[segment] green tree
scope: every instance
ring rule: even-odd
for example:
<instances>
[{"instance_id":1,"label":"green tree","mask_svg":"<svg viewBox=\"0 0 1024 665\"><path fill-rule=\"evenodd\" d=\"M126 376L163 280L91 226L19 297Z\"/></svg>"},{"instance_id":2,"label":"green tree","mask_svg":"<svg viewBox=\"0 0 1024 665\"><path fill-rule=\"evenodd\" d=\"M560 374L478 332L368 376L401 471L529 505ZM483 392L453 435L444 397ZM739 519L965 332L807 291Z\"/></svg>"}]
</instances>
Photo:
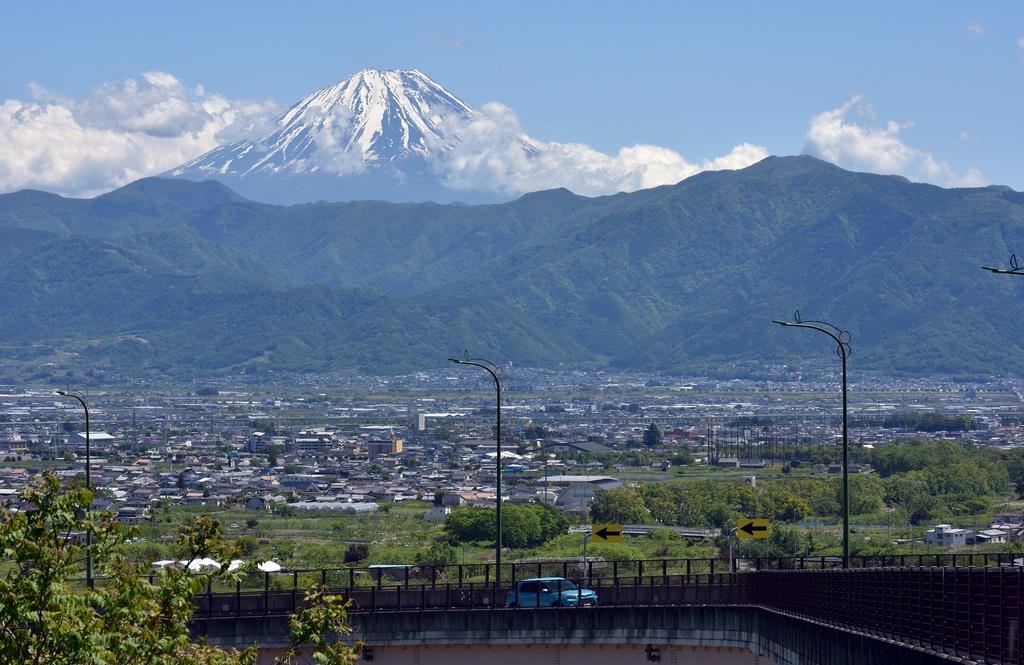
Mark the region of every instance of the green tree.
<instances>
[{"instance_id":1,"label":"green tree","mask_svg":"<svg viewBox=\"0 0 1024 665\"><path fill-rule=\"evenodd\" d=\"M269 467L275 467L278 465L279 455L284 452L283 446L278 444L274 445L269 445L264 447L263 452L267 457Z\"/></svg>"},{"instance_id":2,"label":"green tree","mask_svg":"<svg viewBox=\"0 0 1024 665\"><path fill-rule=\"evenodd\" d=\"M510 547L523 547L539 545L556 536L567 533L569 524L567 519L556 509L550 506L538 504L513 505L503 505L502 530L503 545ZM493 541L495 536L495 512L493 508L470 507L461 507L452 511L446 519L444 528L450 539L455 542Z\"/></svg>"},{"instance_id":3,"label":"green tree","mask_svg":"<svg viewBox=\"0 0 1024 665\"><path fill-rule=\"evenodd\" d=\"M223 563L220 573L194 574L173 567L156 572L152 584L146 574L119 551L134 530L122 528L110 515L90 511L92 493L76 485L63 490L56 476L49 472L34 479L20 493L21 502L34 508L16 513L0 507L0 549L10 564L0 582L0 662L75 665L83 663L135 663L149 665L222 665L254 662L256 650L228 651L191 641L188 625L194 610L194 596L216 577L234 581L244 570L227 573L227 562L238 554L238 548L223 541L221 526L209 516L198 517L178 538L175 555L187 561L209 556ZM317 644L316 662L332 665L348 665L355 661L353 648L342 643L326 645L322 636L347 632L345 604L316 590L307 595L305 607L292 619L295 647L284 660L290 663L300 656L299 644ZM104 580L90 589L80 582L83 546L70 535L87 531L95 535L92 551L96 574Z\"/></svg>"},{"instance_id":4,"label":"green tree","mask_svg":"<svg viewBox=\"0 0 1024 665\"><path fill-rule=\"evenodd\" d=\"M647 507L641 494L633 489L620 487L608 490L598 490L595 499L590 508L591 522L598 523L646 524L652 521L651 511Z\"/></svg>"},{"instance_id":5,"label":"green tree","mask_svg":"<svg viewBox=\"0 0 1024 665\"><path fill-rule=\"evenodd\" d=\"M662 434L656 423L652 422L648 428L643 432L643 444L647 447L656 447L662 444Z\"/></svg>"},{"instance_id":6,"label":"green tree","mask_svg":"<svg viewBox=\"0 0 1024 665\"><path fill-rule=\"evenodd\" d=\"M368 544L360 543L350 543L345 553L344 558L344 563L358 563L368 558L370 553Z\"/></svg>"},{"instance_id":7,"label":"green tree","mask_svg":"<svg viewBox=\"0 0 1024 665\"><path fill-rule=\"evenodd\" d=\"M456 549L446 542L434 542L429 549L417 552L414 558L416 564L422 566L431 566L441 569L447 566L457 565L458 561L458 553Z\"/></svg>"},{"instance_id":8,"label":"green tree","mask_svg":"<svg viewBox=\"0 0 1024 665\"><path fill-rule=\"evenodd\" d=\"M453 510L445 519L444 531L456 542L493 541L495 537L495 517L493 509L477 507L460 507Z\"/></svg>"},{"instance_id":9,"label":"green tree","mask_svg":"<svg viewBox=\"0 0 1024 665\"><path fill-rule=\"evenodd\" d=\"M544 439L548 434L547 430L541 425L532 423L526 427L524 433L524 438L529 439Z\"/></svg>"}]
</instances>

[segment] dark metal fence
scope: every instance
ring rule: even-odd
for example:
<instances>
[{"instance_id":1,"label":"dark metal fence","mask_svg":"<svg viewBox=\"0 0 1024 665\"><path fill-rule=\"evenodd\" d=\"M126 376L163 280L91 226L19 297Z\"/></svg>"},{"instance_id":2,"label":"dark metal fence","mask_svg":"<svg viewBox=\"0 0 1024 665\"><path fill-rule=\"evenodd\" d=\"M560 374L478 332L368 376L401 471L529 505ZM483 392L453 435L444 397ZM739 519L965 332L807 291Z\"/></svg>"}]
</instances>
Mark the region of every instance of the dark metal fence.
<instances>
[{"instance_id":1,"label":"dark metal fence","mask_svg":"<svg viewBox=\"0 0 1024 665\"><path fill-rule=\"evenodd\" d=\"M557 575L596 592L598 606L655 606L738 605L755 606L937 652L958 655L981 663L1024 663L1024 568L1009 565L1010 560L975 554L979 566L880 566L883 561L901 557L855 559L850 569L841 569L841 561L826 557L750 560L737 573L718 560L599 562L547 562L509 565L515 580ZM371 584L360 584L354 571L332 588L329 571L318 571L324 584L351 602L353 612L443 611L452 609L492 611L506 608L514 583L511 578L498 586L490 579L478 582L466 570L450 567L443 576L431 570L432 579L416 576L409 571L397 580L375 572ZM254 592L238 582L229 593L210 584L197 599L196 618L291 614L302 606L304 596L299 571L290 571L290 587L271 584L272 575L281 580L280 574L261 574L262 588ZM588 611L579 601L541 609L536 595L532 601L507 611ZM951 561L951 555L927 556L923 563Z\"/></svg>"},{"instance_id":2,"label":"dark metal fence","mask_svg":"<svg viewBox=\"0 0 1024 665\"><path fill-rule=\"evenodd\" d=\"M1020 567L982 568L916 567L817 571L785 571L757 573L754 596L757 604L766 608L846 629L854 630L937 652L965 657L971 661L987 663L1024 663L1024 572Z\"/></svg>"},{"instance_id":3,"label":"dark metal fence","mask_svg":"<svg viewBox=\"0 0 1024 665\"><path fill-rule=\"evenodd\" d=\"M620 581L631 585L636 577L641 585L647 585L651 579L689 577L722 573L773 570L814 570L843 568L842 556L794 556L784 557L660 559L619 561L593 560L550 560L502 564L501 579L504 584L523 579L548 576L579 580L594 585L598 579L608 586L619 586ZM288 591L300 594L315 584L334 590L376 589L427 585L437 587L491 586L496 579L494 564L475 563L442 566L426 565L400 565L282 570L274 573L248 573L237 582L215 579L211 584L211 593L259 591ZM978 554L853 555L849 560L849 568L908 567L1004 567L1013 565L1014 557L1007 553ZM152 574L149 581L156 582L160 577Z\"/></svg>"}]
</instances>

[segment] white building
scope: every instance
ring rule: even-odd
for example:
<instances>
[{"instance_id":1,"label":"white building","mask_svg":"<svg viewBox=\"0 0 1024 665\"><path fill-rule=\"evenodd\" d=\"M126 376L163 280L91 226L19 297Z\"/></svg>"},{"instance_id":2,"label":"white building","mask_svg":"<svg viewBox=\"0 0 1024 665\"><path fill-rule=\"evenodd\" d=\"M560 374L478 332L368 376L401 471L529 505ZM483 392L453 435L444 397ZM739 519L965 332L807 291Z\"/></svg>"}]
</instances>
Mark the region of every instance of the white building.
<instances>
[{"instance_id":1,"label":"white building","mask_svg":"<svg viewBox=\"0 0 1024 665\"><path fill-rule=\"evenodd\" d=\"M967 529L954 528L948 524L939 524L926 532L925 537L925 541L930 544L935 544L942 547L961 547L967 545L967 537L969 533Z\"/></svg>"}]
</instances>

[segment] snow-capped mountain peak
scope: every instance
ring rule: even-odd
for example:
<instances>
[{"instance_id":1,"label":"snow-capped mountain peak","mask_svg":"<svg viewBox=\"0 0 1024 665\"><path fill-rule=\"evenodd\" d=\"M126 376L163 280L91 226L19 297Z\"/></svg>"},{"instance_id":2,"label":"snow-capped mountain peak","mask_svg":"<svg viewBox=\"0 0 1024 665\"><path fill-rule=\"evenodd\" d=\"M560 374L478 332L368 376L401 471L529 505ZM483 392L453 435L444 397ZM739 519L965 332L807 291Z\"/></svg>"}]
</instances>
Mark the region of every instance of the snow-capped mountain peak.
<instances>
[{"instance_id":1,"label":"snow-capped mountain peak","mask_svg":"<svg viewBox=\"0 0 1024 665\"><path fill-rule=\"evenodd\" d=\"M364 69L335 84L312 93L277 118L275 130L262 138L223 145L173 170L172 175L188 177L247 176L255 174L291 174L327 172L339 175L363 173L369 166L386 165L402 166L396 162L425 160L433 150L444 150L459 139L446 131L446 120L453 119L462 121L477 116L476 112L453 94L418 70L383 70Z\"/></svg>"}]
</instances>

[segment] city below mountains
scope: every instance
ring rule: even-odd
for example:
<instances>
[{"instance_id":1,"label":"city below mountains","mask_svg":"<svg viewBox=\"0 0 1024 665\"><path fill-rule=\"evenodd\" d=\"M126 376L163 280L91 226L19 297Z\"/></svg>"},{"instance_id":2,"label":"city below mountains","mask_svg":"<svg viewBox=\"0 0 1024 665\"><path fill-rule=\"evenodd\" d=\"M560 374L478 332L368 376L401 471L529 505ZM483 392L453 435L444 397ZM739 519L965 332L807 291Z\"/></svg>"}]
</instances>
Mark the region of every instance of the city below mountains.
<instances>
[{"instance_id":1,"label":"city below mountains","mask_svg":"<svg viewBox=\"0 0 1024 665\"><path fill-rule=\"evenodd\" d=\"M438 366L464 349L490 359L531 366L610 367L679 372L757 371L771 363L828 364L835 358L827 338L770 324L800 309L805 319L827 319L852 332L853 370L912 374L1007 375L1024 373L1024 351L1018 325L1024 312L1024 280L981 271L981 264L1004 264L1012 251L1024 251L1024 194L1004 187L944 189L895 177L850 172L810 157L771 157L742 170L701 173L675 185L591 199L560 189L529 194L508 203L473 206L374 202L320 203L284 207L249 201L219 183L150 177L91 200L76 200L31 190L0 196L0 355L23 368L106 369L123 374L182 376L278 370L391 373Z\"/></svg>"}]
</instances>

